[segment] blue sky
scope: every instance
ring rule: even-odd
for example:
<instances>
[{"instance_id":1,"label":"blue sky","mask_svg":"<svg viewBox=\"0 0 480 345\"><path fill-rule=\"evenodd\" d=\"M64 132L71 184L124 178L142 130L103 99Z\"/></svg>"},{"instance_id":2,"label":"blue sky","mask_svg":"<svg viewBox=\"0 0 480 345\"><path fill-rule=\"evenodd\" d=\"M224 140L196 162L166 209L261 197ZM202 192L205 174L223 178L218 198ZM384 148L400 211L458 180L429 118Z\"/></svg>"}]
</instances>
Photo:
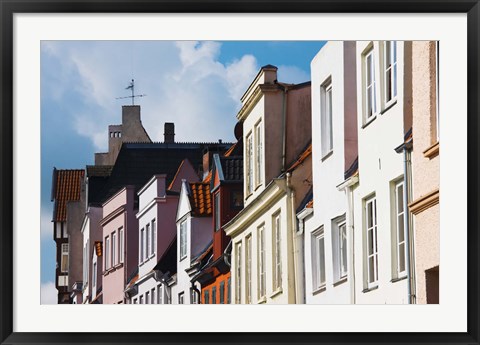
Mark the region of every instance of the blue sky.
<instances>
[{"instance_id":1,"label":"blue sky","mask_svg":"<svg viewBox=\"0 0 480 345\"><path fill-rule=\"evenodd\" d=\"M84 168L88 164L93 164L93 153L107 151L107 125L121 123L121 105L130 104L128 99L119 100L115 98L129 95L129 90L125 89L131 79L135 79L136 94L147 94L135 103L141 105L142 122L153 141L163 141L163 122L176 122L176 141L201 141L234 140L233 131L241 96L263 65L272 64L278 67L278 81L296 83L310 80L310 62L325 42L275 41L230 41L224 42L202 41L42 41L41 48L41 165L41 265L42 303L54 303L55 244L53 240L52 205L50 198L52 170L54 166L60 169Z\"/></svg>"}]
</instances>

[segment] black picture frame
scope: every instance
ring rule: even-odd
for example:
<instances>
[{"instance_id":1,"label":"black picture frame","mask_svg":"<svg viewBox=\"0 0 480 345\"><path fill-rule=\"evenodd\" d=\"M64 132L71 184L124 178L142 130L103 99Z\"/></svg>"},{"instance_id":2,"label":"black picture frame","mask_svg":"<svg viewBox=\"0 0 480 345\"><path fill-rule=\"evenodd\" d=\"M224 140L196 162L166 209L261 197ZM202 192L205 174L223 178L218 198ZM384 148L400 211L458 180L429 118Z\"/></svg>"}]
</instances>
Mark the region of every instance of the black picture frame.
<instances>
[{"instance_id":1,"label":"black picture frame","mask_svg":"<svg viewBox=\"0 0 480 345\"><path fill-rule=\"evenodd\" d=\"M480 127L479 114L479 26L480 5L478 0L425 0L399 1L371 0L302 0L298 1L242 0L202 0L198 1L188 0L125 0L121 1L99 0L76 1L60 0L0 0L1 30L0 55L0 96L1 112L0 135L0 224L0 340L1 344L148 344L202 344L226 343L245 344L290 343L295 344L338 343L370 344L374 343L419 344L479 344L479 235L480 213L477 209L480 195L479 168ZM172 13L176 12L217 13L233 12L284 13L388 13L440 13L444 12L467 13L468 23L468 153L468 227L467 231L468 241L468 309L467 332L463 333L231 333L225 334L201 333L13 333L13 228L13 183L14 177L13 162L13 16L17 13Z\"/></svg>"}]
</instances>

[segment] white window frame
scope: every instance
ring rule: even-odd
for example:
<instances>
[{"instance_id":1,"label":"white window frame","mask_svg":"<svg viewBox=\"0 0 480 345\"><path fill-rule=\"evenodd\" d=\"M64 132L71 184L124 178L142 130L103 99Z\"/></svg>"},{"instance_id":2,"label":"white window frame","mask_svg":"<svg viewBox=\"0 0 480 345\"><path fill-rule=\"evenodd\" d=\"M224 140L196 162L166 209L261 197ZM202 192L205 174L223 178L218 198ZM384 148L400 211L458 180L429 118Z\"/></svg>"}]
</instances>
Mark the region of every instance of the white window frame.
<instances>
[{"instance_id":1,"label":"white window frame","mask_svg":"<svg viewBox=\"0 0 480 345\"><path fill-rule=\"evenodd\" d=\"M348 234L346 224L346 218L344 214L332 220L331 227L332 225L332 248L334 275L334 282L342 281L346 279L348 274Z\"/></svg>"},{"instance_id":2,"label":"white window frame","mask_svg":"<svg viewBox=\"0 0 480 345\"><path fill-rule=\"evenodd\" d=\"M406 276L407 271L406 262L406 239L405 214L406 208L404 202L404 180L399 180L394 185L394 196L393 205L394 227L395 233L393 237L394 241L395 251L394 249L395 256L394 260L395 266L394 278L400 278ZM403 271L401 268L403 260ZM401 256L403 251L403 257Z\"/></svg>"},{"instance_id":3,"label":"white window frame","mask_svg":"<svg viewBox=\"0 0 480 345\"><path fill-rule=\"evenodd\" d=\"M160 283L157 287L157 304L163 304L163 285L161 284Z\"/></svg>"},{"instance_id":4,"label":"white window frame","mask_svg":"<svg viewBox=\"0 0 480 345\"><path fill-rule=\"evenodd\" d=\"M93 292L91 293L95 293L96 289L97 281L97 262L94 262L93 265L92 274L92 278Z\"/></svg>"},{"instance_id":5,"label":"white window frame","mask_svg":"<svg viewBox=\"0 0 480 345\"><path fill-rule=\"evenodd\" d=\"M220 230L221 226L221 207L220 194L218 191L214 196L214 202L215 222L215 231L216 231Z\"/></svg>"},{"instance_id":6,"label":"white window frame","mask_svg":"<svg viewBox=\"0 0 480 345\"><path fill-rule=\"evenodd\" d=\"M377 112L376 89L375 63L375 52L373 44L366 52L363 56L364 73L363 88L362 86L364 97L364 122L367 123L372 120L376 116ZM369 93L371 93L371 104L372 108L371 111L371 115L369 112ZM370 84L368 83L369 75L371 80ZM368 62L370 57L370 63Z\"/></svg>"},{"instance_id":7,"label":"white window frame","mask_svg":"<svg viewBox=\"0 0 480 345\"><path fill-rule=\"evenodd\" d=\"M120 227L118 231L119 233L119 261L120 263L124 263L124 254L125 250L124 243L125 245L124 232L124 228L122 227Z\"/></svg>"},{"instance_id":8,"label":"white window frame","mask_svg":"<svg viewBox=\"0 0 480 345\"><path fill-rule=\"evenodd\" d=\"M384 108L386 108L395 102L398 94L398 64L397 62L398 58L397 54L398 52L397 41L383 41L383 80L384 78L383 88ZM390 99L388 99L389 95L388 94L389 88L391 91ZM389 83L388 77L390 73L391 78Z\"/></svg>"},{"instance_id":9,"label":"white window frame","mask_svg":"<svg viewBox=\"0 0 480 345\"><path fill-rule=\"evenodd\" d=\"M376 201L376 197L375 195L366 199L364 204L365 220L364 222L365 226L364 241L365 251L365 265L366 269L365 276L366 285L368 289L378 286L378 243L377 239L378 229L377 216ZM372 204L372 218L370 223L368 208ZM369 246L369 237L371 231L372 240L371 253ZM371 276L371 272L373 272L373 277Z\"/></svg>"},{"instance_id":10,"label":"white window frame","mask_svg":"<svg viewBox=\"0 0 480 345\"><path fill-rule=\"evenodd\" d=\"M325 245L325 241L324 226L322 226L316 230L312 234L311 238L312 254L312 287L314 293L326 287L326 280Z\"/></svg>"},{"instance_id":11,"label":"white window frame","mask_svg":"<svg viewBox=\"0 0 480 345\"><path fill-rule=\"evenodd\" d=\"M241 296L242 288L241 290L242 282L242 242L238 242L235 247L236 259L235 275L236 281L235 287L236 291L235 296L235 303L237 304L241 304L241 300L242 300Z\"/></svg>"},{"instance_id":12,"label":"white window frame","mask_svg":"<svg viewBox=\"0 0 480 345\"><path fill-rule=\"evenodd\" d=\"M104 250L105 256L105 270L108 270L110 267L110 261L109 257L110 253L110 238L111 237L107 236L105 238L105 246Z\"/></svg>"},{"instance_id":13,"label":"white window frame","mask_svg":"<svg viewBox=\"0 0 480 345\"><path fill-rule=\"evenodd\" d=\"M156 219L154 217L151 222L151 256L152 256L156 255L157 237Z\"/></svg>"},{"instance_id":14,"label":"white window frame","mask_svg":"<svg viewBox=\"0 0 480 345\"><path fill-rule=\"evenodd\" d=\"M260 186L263 182L263 145L263 140L262 125L261 120L257 122L254 128L255 140L255 185L256 187Z\"/></svg>"},{"instance_id":15,"label":"white window frame","mask_svg":"<svg viewBox=\"0 0 480 345\"><path fill-rule=\"evenodd\" d=\"M69 244L68 242L66 243L62 243L61 246L61 262L60 269L62 273L68 273L69 269Z\"/></svg>"},{"instance_id":16,"label":"white window frame","mask_svg":"<svg viewBox=\"0 0 480 345\"><path fill-rule=\"evenodd\" d=\"M140 297L139 295L139 304L144 304L144 298L142 294Z\"/></svg>"},{"instance_id":17,"label":"white window frame","mask_svg":"<svg viewBox=\"0 0 480 345\"><path fill-rule=\"evenodd\" d=\"M178 294L178 304L184 304L184 292L182 292Z\"/></svg>"},{"instance_id":18,"label":"white window frame","mask_svg":"<svg viewBox=\"0 0 480 345\"><path fill-rule=\"evenodd\" d=\"M187 225L186 220L183 220L180 224L180 260L182 260L186 258L187 256Z\"/></svg>"},{"instance_id":19,"label":"white window frame","mask_svg":"<svg viewBox=\"0 0 480 345\"><path fill-rule=\"evenodd\" d=\"M320 90L321 100L321 142L322 158L326 156L333 151L333 106L332 81L330 76L322 85Z\"/></svg>"},{"instance_id":20,"label":"white window frame","mask_svg":"<svg viewBox=\"0 0 480 345\"><path fill-rule=\"evenodd\" d=\"M148 260L150 256L151 248L151 232L150 225L148 222L145 226L146 236L145 235L146 240L145 249L145 260Z\"/></svg>"},{"instance_id":21,"label":"white window frame","mask_svg":"<svg viewBox=\"0 0 480 345\"><path fill-rule=\"evenodd\" d=\"M281 213L279 212L272 216L272 231L273 249L272 253L273 257L272 256L273 268L273 291L276 292L282 288L282 279L281 246Z\"/></svg>"},{"instance_id":22,"label":"white window frame","mask_svg":"<svg viewBox=\"0 0 480 345\"><path fill-rule=\"evenodd\" d=\"M246 296L245 303L247 304L251 304L252 300L252 237L250 233L246 238L245 241L245 290Z\"/></svg>"},{"instance_id":23,"label":"white window frame","mask_svg":"<svg viewBox=\"0 0 480 345\"><path fill-rule=\"evenodd\" d=\"M145 293L145 304L150 304L150 293L151 292L147 291Z\"/></svg>"},{"instance_id":24,"label":"white window frame","mask_svg":"<svg viewBox=\"0 0 480 345\"><path fill-rule=\"evenodd\" d=\"M258 227L258 285L258 298L261 299L265 298L266 294L266 258L265 243L266 245L265 238L265 225L263 224Z\"/></svg>"},{"instance_id":25,"label":"white window frame","mask_svg":"<svg viewBox=\"0 0 480 345\"><path fill-rule=\"evenodd\" d=\"M117 238L116 235L116 231L113 231L111 234L111 260L112 266L113 268L116 264L117 257L116 252L116 242Z\"/></svg>"},{"instance_id":26,"label":"white window frame","mask_svg":"<svg viewBox=\"0 0 480 345\"><path fill-rule=\"evenodd\" d=\"M246 142L246 166L245 164L246 170L245 178L246 184L246 195L248 196L253 193L253 168L254 164L253 153L253 137L252 132L251 132L247 134L245 144Z\"/></svg>"},{"instance_id":27,"label":"white window frame","mask_svg":"<svg viewBox=\"0 0 480 345\"><path fill-rule=\"evenodd\" d=\"M139 255L140 253L140 258L139 262L142 263L144 260L145 255L144 254L144 250L145 244L144 246L145 239L144 241L145 233L145 229L142 227L140 231L140 248Z\"/></svg>"}]
</instances>

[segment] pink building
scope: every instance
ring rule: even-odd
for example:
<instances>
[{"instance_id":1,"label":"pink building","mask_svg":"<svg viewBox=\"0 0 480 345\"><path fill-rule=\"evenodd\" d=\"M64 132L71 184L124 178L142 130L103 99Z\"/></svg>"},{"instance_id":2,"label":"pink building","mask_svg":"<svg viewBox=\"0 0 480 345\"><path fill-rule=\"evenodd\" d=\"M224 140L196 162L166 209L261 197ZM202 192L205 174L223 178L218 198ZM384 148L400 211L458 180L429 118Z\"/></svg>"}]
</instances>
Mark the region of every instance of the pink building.
<instances>
[{"instance_id":1,"label":"pink building","mask_svg":"<svg viewBox=\"0 0 480 345\"><path fill-rule=\"evenodd\" d=\"M138 264L138 223L135 215L137 211L135 205L135 190L133 186L127 186L121 189L103 204L103 218L100 223L103 229L103 304L123 304L125 299L124 292L126 283L136 271Z\"/></svg>"}]
</instances>

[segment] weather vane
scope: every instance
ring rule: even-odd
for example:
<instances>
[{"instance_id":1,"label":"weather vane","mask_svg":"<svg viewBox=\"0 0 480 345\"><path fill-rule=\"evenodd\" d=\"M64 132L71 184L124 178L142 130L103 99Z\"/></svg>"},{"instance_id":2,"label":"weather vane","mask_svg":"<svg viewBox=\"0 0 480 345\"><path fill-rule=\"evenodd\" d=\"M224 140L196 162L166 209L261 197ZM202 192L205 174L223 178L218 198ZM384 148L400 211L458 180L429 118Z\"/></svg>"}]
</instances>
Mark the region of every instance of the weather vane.
<instances>
[{"instance_id":1,"label":"weather vane","mask_svg":"<svg viewBox=\"0 0 480 345\"><path fill-rule=\"evenodd\" d=\"M132 100L132 105L134 105L134 101L135 97L145 97L146 95L147 94L135 95L134 92L134 79L132 79L129 85L129 86L126 87L126 90L131 90L131 96L119 97L115 98L118 99L122 99L131 98Z\"/></svg>"}]
</instances>

